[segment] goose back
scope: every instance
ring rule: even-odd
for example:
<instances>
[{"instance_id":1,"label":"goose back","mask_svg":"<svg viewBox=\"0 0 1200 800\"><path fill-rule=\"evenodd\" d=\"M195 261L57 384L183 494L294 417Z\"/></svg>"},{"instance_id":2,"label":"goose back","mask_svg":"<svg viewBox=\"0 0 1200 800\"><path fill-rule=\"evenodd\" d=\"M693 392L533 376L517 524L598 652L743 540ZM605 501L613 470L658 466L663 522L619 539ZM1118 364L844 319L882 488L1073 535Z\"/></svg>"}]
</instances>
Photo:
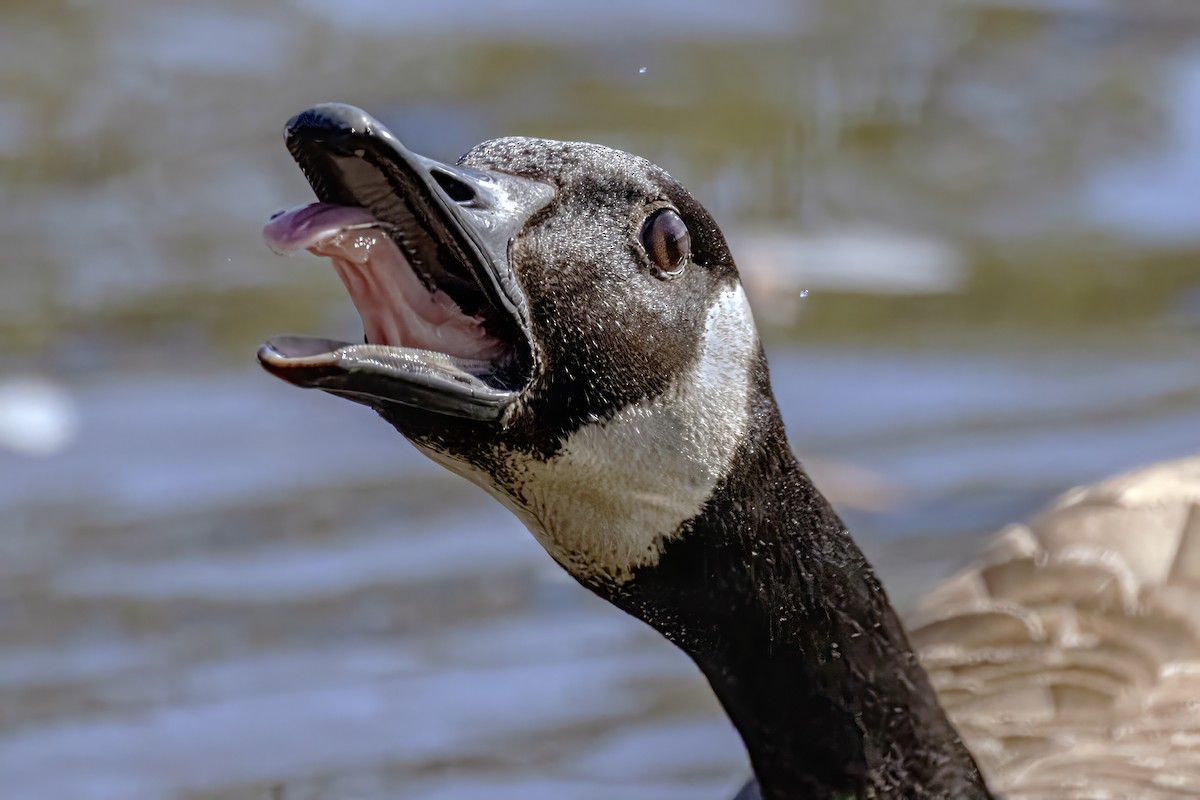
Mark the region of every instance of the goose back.
<instances>
[{"instance_id":1,"label":"goose back","mask_svg":"<svg viewBox=\"0 0 1200 800\"><path fill-rule=\"evenodd\" d=\"M965 739L993 789L1011 800L1200 797L1200 457L1162 463L1068 492L1028 524L1006 527L975 563L928 595L911 621L910 634L945 709Z\"/></svg>"}]
</instances>

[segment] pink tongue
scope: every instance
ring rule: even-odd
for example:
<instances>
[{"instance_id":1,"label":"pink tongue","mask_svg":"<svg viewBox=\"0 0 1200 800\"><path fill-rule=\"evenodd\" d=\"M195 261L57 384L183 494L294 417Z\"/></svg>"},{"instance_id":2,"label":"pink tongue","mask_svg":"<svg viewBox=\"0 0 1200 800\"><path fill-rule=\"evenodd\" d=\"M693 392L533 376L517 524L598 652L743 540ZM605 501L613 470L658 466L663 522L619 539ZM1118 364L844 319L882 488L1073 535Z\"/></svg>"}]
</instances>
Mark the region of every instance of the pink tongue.
<instances>
[{"instance_id":1,"label":"pink tongue","mask_svg":"<svg viewBox=\"0 0 1200 800\"><path fill-rule=\"evenodd\" d=\"M318 241L335 236L351 226L374 224L376 219L364 209L317 202L292 209L274 216L264 228L263 235L271 249L277 253L284 254L313 247Z\"/></svg>"},{"instance_id":2,"label":"pink tongue","mask_svg":"<svg viewBox=\"0 0 1200 800\"><path fill-rule=\"evenodd\" d=\"M430 292L412 270L395 244L378 228L379 223L364 209L316 202L276 216L264 227L264 237L273 250L281 254L303 249L331 259L361 316L366 336L371 343L431 350L470 360L495 360L504 350L502 343L485 332L482 318L469 317L441 290Z\"/></svg>"}]
</instances>

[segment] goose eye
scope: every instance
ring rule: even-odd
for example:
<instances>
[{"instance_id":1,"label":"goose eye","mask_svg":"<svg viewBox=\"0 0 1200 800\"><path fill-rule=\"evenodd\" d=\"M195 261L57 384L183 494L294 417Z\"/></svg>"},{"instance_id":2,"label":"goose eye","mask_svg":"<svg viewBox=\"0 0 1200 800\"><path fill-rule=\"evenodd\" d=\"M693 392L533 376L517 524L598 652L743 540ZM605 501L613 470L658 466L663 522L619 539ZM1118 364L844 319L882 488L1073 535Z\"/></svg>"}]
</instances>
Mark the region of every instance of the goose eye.
<instances>
[{"instance_id":1,"label":"goose eye","mask_svg":"<svg viewBox=\"0 0 1200 800\"><path fill-rule=\"evenodd\" d=\"M686 225L676 212L670 209L661 209L650 216L643 225L640 236L642 244L653 265L657 268L660 277L673 277L680 274L691 257L690 234Z\"/></svg>"}]
</instances>

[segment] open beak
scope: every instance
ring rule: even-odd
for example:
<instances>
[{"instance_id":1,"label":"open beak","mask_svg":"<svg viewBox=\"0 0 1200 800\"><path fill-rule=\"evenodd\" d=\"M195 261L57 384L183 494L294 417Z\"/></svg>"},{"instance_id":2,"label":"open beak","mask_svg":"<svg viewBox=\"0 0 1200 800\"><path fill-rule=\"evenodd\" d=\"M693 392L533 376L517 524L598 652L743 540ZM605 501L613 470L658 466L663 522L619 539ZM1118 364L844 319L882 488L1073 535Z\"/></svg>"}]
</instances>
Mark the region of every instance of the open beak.
<instances>
[{"instance_id":1,"label":"open beak","mask_svg":"<svg viewBox=\"0 0 1200 800\"><path fill-rule=\"evenodd\" d=\"M354 106L323 103L292 118L285 129L287 146L315 192L318 202L274 216L263 231L268 243L280 253L304 249L331 259L362 317L366 342L358 344L302 336L275 336L259 347L259 362L274 375L301 387L318 388L378 407L396 404L472 420L498 421L526 385L534 367L528 304L509 259L510 245L532 216L553 200L554 188L546 184L504 173L443 164L411 152L378 121Z\"/></svg>"}]
</instances>

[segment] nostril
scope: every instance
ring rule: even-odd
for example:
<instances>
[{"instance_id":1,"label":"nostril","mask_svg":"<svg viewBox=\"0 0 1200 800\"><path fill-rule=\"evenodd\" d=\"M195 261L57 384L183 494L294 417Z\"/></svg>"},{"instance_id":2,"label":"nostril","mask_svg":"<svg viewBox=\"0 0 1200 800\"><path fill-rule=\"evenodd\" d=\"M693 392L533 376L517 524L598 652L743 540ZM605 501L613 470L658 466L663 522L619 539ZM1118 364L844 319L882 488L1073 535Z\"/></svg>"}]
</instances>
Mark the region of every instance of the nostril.
<instances>
[{"instance_id":1,"label":"nostril","mask_svg":"<svg viewBox=\"0 0 1200 800\"><path fill-rule=\"evenodd\" d=\"M431 173L434 179L442 190L454 201L458 203L467 203L475 200L475 192L470 186L456 177L441 170L433 169Z\"/></svg>"}]
</instances>

